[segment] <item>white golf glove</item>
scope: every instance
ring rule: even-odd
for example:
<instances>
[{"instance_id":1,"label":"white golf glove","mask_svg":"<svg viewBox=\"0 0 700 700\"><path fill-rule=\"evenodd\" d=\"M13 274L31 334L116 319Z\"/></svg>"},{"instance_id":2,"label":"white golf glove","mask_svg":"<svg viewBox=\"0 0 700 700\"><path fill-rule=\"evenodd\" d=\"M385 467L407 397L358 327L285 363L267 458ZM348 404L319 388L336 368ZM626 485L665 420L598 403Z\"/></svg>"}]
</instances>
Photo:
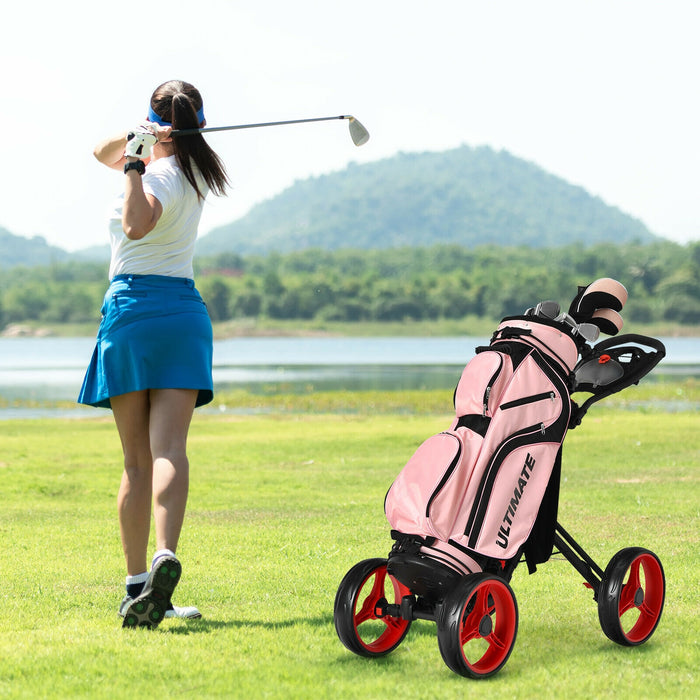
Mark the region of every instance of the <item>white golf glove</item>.
<instances>
[{"instance_id":1,"label":"white golf glove","mask_svg":"<svg viewBox=\"0 0 700 700\"><path fill-rule=\"evenodd\" d=\"M153 131L149 126L140 125L133 130L128 132L126 145L124 155L128 157L135 157L141 159L145 159L151 157L152 148L157 142L157 138Z\"/></svg>"}]
</instances>

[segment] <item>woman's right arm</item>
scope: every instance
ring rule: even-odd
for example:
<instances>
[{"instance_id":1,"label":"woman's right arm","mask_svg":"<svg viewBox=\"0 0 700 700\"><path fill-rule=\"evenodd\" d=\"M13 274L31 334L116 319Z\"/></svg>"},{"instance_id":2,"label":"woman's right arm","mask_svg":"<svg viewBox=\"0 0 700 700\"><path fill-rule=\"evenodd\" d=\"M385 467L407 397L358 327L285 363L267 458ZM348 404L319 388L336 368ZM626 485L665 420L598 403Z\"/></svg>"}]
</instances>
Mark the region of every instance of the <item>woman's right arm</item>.
<instances>
[{"instance_id":1,"label":"woman's right arm","mask_svg":"<svg viewBox=\"0 0 700 700\"><path fill-rule=\"evenodd\" d=\"M127 140L125 132L121 134L101 141L94 149L93 154L99 162L113 169L122 170L126 161L124 151Z\"/></svg>"}]
</instances>

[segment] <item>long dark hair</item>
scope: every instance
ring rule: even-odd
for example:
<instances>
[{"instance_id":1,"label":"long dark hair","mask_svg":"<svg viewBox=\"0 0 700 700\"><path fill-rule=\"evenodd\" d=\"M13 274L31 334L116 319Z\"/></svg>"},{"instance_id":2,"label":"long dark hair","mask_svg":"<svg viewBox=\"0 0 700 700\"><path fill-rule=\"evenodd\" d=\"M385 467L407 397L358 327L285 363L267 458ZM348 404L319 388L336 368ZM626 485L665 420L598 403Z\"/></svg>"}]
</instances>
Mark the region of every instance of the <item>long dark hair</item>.
<instances>
[{"instance_id":1,"label":"long dark hair","mask_svg":"<svg viewBox=\"0 0 700 700\"><path fill-rule=\"evenodd\" d=\"M197 167L210 189L217 195L223 195L229 183L224 164L220 158L206 142L201 133L179 137L173 137L174 150L179 164L186 178L195 190L200 200L204 197L197 184L193 169L193 163ZM203 108L203 101L200 93L192 84L179 80L172 80L164 83L155 89L151 98L151 108L163 120L171 123L173 130L197 128L201 126L196 113Z\"/></svg>"}]
</instances>

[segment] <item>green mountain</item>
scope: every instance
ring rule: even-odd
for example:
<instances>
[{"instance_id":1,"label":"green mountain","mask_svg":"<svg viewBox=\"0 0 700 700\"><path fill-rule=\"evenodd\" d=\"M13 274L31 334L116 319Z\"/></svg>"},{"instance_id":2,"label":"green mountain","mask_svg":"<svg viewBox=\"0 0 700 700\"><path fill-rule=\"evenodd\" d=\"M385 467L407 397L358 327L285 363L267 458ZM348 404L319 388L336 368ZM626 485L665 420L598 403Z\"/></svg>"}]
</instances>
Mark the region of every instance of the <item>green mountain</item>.
<instances>
[{"instance_id":1,"label":"green mountain","mask_svg":"<svg viewBox=\"0 0 700 700\"><path fill-rule=\"evenodd\" d=\"M71 257L68 252L60 248L49 245L43 237L35 236L30 239L12 234L7 230L0 227L0 269L8 269L19 265L34 266L40 266L67 260Z\"/></svg>"},{"instance_id":2,"label":"green mountain","mask_svg":"<svg viewBox=\"0 0 700 700\"><path fill-rule=\"evenodd\" d=\"M313 247L324 249L358 248L365 249L455 243L469 247L485 243L548 248L578 241L588 245L603 241L643 243L658 239L640 221L529 162L490 147L463 147L443 152L405 153L370 164L351 164L343 171L299 181L278 195L252 208L245 217L211 231L197 241L200 256L232 251L242 254L293 251Z\"/></svg>"}]
</instances>

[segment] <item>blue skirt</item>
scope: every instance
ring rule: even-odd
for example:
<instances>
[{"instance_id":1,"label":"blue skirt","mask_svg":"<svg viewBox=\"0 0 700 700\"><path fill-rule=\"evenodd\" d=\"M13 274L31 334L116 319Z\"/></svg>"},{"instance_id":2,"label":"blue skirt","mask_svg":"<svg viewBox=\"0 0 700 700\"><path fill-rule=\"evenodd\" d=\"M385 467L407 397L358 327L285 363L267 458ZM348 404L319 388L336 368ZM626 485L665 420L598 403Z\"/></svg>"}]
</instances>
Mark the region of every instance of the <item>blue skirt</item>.
<instances>
[{"instance_id":1,"label":"blue skirt","mask_svg":"<svg viewBox=\"0 0 700 700\"><path fill-rule=\"evenodd\" d=\"M102 317L92 358L77 402L93 406L111 408L110 397L146 389L198 389L197 407L213 400L212 361L213 343L211 322L205 305L192 280L154 275L119 275L113 279L105 295L101 311Z\"/></svg>"}]
</instances>

